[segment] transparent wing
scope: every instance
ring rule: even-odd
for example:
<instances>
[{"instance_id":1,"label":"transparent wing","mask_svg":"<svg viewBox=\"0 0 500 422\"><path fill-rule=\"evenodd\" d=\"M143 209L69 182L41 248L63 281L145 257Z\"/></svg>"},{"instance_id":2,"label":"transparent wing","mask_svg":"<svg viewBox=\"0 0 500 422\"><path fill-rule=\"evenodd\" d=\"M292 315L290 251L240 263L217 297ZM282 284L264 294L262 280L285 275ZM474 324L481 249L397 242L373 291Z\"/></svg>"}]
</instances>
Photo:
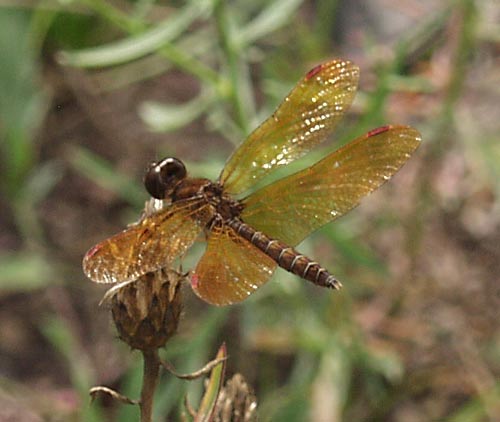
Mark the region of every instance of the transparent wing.
<instances>
[{"instance_id":1,"label":"transparent wing","mask_svg":"<svg viewBox=\"0 0 500 422\"><path fill-rule=\"evenodd\" d=\"M226 305L242 301L262 285L268 281L276 267L275 262L249 242L239 236L229 226L216 227L211 231L206 251L199 262L194 273L192 274L191 279L193 289L200 298L209 303L216 305Z\"/></svg>"},{"instance_id":2,"label":"transparent wing","mask_svg":"<svg viewBox=\"0 0 500 422\"><path fill-rule=\"evenodd\" d=\"M358 68L350 62L342 60L335 60L315 67L302 79L283 101L273 115L260 125L241 145L231 156L221 174L220 180L227 192L234 194L241 193L245 191L270 172L280 166L285 165L302 156L324 140L332 131L340 118L352 103L357 87L359 72Z\"/></svg>"},{"instance_id":3,"label":"transparent wing","mask_svg":"<svg viewBox=\"0 0 500 422\"><path fill-rule=\"evenodd\" d=\"M96 245L87 252L83 260L83 271L93 281L99 283L110 283L123 282L136 279L146 273L165 267L176 258L187 251L213 215L213 210L204 200L194 199L176 203L155 214L147 215L136 224Z\"/></svg>"},{"instance_id":4,"label":"transparent wing","mask_svg":"<svg viewBox=\"0 0 500 422\"><path fill-rule=\"evenodd\" d=\"M275 238L294 246L313 231L344 214L357 205L362 198L379 187L391 177L407 160L420 143L421 137L415 129L405 126L385 126L374 130L342 147L311 167L280 180L259 190L244 200L244 209L241 215L243 221L271 237Z\"/></svg>"}]
</instances>

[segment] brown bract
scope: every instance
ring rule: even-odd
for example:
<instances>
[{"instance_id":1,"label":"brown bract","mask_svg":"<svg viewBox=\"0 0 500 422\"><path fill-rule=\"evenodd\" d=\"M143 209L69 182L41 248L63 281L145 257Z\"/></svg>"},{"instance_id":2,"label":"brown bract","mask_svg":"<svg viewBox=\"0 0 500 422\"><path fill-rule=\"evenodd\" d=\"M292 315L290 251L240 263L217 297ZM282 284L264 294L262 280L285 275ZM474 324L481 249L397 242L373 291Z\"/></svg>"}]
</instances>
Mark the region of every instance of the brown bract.
<instances>
[{"instance_id":1,"label":"brown bract","mask_svg":"<svg viewBox=\"0 0 500 422\"><path fill-rule=\"evenodd\" d=\"M168 339L176 332L181 312L181 298L180 287L183 276L175 271L167 269L162 269L155 272L150 272L129 283L118 289L110 299L112 315L120 337L125 342L134 349L147 350L157 349L164 346Z\"/></svg>"},{"instance_id":2,"label":"brown bract","mask_svg":"<svg viewBox=\"0 0 500 422\"><path fill-rule=\"evenodd\" d=\"M247 383L243 376L237 373L229 380L226 383L220 392L212 419L216 422L249 422L257 420L257 400L252 389Z\"/></svg>"}]
</instances>

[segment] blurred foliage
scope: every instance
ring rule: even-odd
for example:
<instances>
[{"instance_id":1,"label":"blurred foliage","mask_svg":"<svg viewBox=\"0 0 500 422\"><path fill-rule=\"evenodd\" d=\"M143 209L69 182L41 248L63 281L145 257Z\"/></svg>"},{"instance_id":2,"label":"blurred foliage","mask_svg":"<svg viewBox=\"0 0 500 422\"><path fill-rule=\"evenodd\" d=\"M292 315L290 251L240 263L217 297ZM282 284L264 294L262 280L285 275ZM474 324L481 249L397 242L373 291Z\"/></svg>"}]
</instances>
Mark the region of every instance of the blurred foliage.
<instances>
[{"instance_id":1,"label":"blurred foliage","mask_svg":"<svg viewBox=\"0 0 500 422\"><path fill-rule=\"evenodd\" d=\"M35 157L34 134L44 115L44 108L42 102L42 91L36 82L39 77L37 58L37 52L30 37L30 27L31 23L29 14L12 11L4 11L0 16L0 31L2 58L0 79L2 95L0 101L2 140L2 166L5 170L2 186L4 192L10 196L14 196L23 186L28 173L34 162Z\"/></svg>"},{"instance_id":2,"label":"blurred foliage","mask_svg":"<svg viewBox=\"0 0 500 422\"><path fill-rule=\"evenodd\" d=\"M242 1L194 0L184 2L77 0L0 1L0 184L1 196L0 275L3 378L23 382L35 391L41 385L52 392L53 413L47 420L137 420L137 409L105 402L88 405L87 388L97 383L112 383L131 398L138 396L140 371L135 355L117 345L108 326L106 310L96 311L101 290L84 280L79 266L84 249L138 217L146 195L139 182L146 160L167 153L185 157L192 174L216 177L232 148L266 117L307 69L331 56L349 57L361 67L362 79L359 95L337 138L335 146L386 122L414 124L424 134L424 145L404 171L351 215L313 235L299 248L333 270L347 287L339 294L317 290L280 271L268 285L240 306L213 310L186 294L185 324L163 353L184 373L204 365L224 339L228 348L228 371L243 373L256 390L261 420L406 420L491 421L499 419L500 338L497 326L500 228L500 156L498 98L499 7L494 1L450 0L442 2L365 2L277 0ZM204 391L201 382L187 383L164 374L155 403L156 420L179 417L185 392L195 404ZM307 167L325 151L313 153L296 164ZM65 400L68 389L76 398Z\"/></svg>"}]
</instances>

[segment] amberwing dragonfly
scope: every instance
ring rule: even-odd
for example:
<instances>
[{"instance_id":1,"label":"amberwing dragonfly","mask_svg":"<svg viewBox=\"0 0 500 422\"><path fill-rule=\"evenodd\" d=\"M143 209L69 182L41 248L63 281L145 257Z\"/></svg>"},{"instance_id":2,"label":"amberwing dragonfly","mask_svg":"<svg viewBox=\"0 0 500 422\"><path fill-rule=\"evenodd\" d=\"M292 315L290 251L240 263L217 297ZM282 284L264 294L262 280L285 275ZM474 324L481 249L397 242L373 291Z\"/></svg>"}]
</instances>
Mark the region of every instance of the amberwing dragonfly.
<instances>
[{"instance_id":1,"label":"amberwing dragonfly","mask_svg":"<svg viewBox=\"0 0 500 422\"><path fill-rule=\"evenodd\" d=\"M359 69L348 60L332 60L310 70L278 107L274 114L261 124L232 154L215 183L207 179L188 177L184 164L176 158L166 158L150 165L144 180L146 189L152 197L152 204L137 223L90 249L83 259L84 272L92 281L100 283L115 283L133 280L149 272L171 266L174 260L186 253L202 232L207 238L207 247L191 276L191 284L197 295L210 304L224 305L242 301L269 280L277 266L317 285L337 289L342 285L321 265L298 252L294 247L313 231L351 210L362 198L386 182L409 158L421 141L420 132L408 126L390 125L374 129L337 150L310 167L256 190L251 189L265 176L302 156L326 139L353 101L359 76Z\"/></svg>"}]
</instances>

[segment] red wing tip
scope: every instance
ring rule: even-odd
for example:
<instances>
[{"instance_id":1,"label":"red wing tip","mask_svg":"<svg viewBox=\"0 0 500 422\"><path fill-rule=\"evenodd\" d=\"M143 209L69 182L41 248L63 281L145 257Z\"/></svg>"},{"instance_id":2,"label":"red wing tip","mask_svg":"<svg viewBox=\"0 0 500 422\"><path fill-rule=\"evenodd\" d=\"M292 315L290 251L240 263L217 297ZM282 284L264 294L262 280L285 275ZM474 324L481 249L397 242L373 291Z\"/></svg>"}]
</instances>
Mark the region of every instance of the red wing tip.
<instances>
[{"instance_id":1,"label":"red wing tip","mask_svg":"<svg viewBox=\"0 0 500 422\"><path fill-rule=\"evenodd\" d=\"M367 137L370 137L378 135L385 132L389 131L392 127L391 125L385 125L371 130L367 133Z\"/></svg>"},{"instance_id":2,"label":"red wing tip","mask_svg":"<svg viewBox=\"0 0 500 422\"><path fill-rule=\"evenodd\" d=\"M318 74L324 69L337 68L341 68L345 69L350 68L350 69L354 78L359 73L359 69L349 61L340 59L335 59L330 61L322 63L314 67L306 74L305 79L306 81L312 78Z\"/></svg>"},{"instance_id":3,"label":"red wing tip","mask_svg":"<svg viewBox=\"0 0 500 422\"><path fill-rule=\"evenodd\" d=\"M193 272L191 275L190 279L191 283L191 287L196 291L199 285L199 278L197 274Z\"/></svg>"},{"instance_id":4,"label":"red wing tip","mask_svg":"<svg viewBox=\"0 0 500 422\"><path fill-rule=\"evenodd\" d=\"M316 66L307 73L305 79L308 80L312 78L320 72L324 66L324 64L320 64Z\"/></svg>"},{"instance_id":5,"label":"red wing tip","mask_svg":"<svg viewBox=\"0 0 500 422\"><path fill-rule=\"evenodd\" d=\"M84 257L84 261L85 261L92 258L101 248L101 244L98 244L94 246L87 251Z\"/></svg>"}]
</instances>

